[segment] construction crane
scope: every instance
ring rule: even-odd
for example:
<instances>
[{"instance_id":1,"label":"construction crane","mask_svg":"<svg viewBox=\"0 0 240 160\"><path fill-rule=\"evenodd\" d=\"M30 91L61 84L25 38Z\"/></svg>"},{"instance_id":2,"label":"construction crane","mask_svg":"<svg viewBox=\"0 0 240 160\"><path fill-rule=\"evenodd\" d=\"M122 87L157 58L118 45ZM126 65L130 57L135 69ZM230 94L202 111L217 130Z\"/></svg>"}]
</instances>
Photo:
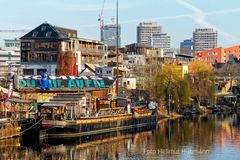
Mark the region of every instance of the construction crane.
<instances>
[{"instance_id":1,"label":"construction crane","mask_svg":"<svg viewBox=\"0 0 240 160\"><path fill-rule=\"evenodd\" d=\"M26 33L30 31L31 30L23 29L19 29L17 30L0 30L0 33Z\"/></svg>"},{"instance_id":2,"label":"construction crane","mask_svg":"<svg viewBox=\"0 0 240 160\"><path fill-rule=\"evenodd\" d=\"M101 11L99 15L98 22L99 20L100 28L100 40L103 41L103 37L104 27L104 23L103 14L105 3L106 0L103 0Z\"/></svg>"}]
</instances>

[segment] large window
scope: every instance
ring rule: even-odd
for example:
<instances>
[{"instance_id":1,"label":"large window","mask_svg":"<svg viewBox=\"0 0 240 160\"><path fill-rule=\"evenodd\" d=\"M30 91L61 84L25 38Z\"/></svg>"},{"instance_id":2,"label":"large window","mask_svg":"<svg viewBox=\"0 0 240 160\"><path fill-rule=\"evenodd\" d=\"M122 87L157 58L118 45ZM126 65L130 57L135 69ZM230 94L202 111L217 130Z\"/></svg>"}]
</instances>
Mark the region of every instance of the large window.
<instances>
[{"instance_id":1,"label":"large window","mask_svg":"<svg viewBox=\"0 0 240 160\"><path fill-rule=\"evenodd\" d=\"M46 37L49 38L51 36L52 32L50 31L49 31L46 33Z\"/></svg>"},{"instance_id":2,"label":"large window","mask_svg":"<svg viewBox=\"0 0 240 160\"><path fill-rule=\"evenodd\" d=\"M34 75L34 69L23 69L23 74L26 75Z\"/></svg>"},{"instance_id":3,"label":"large window","mask_svg":"<svg viewBox=\"0 0 240 160\"><path fill-rule=\"evenodd\" d=\"M46 69L37 69L37 75L39 75L43 72L46 72L48 70Z\"/></svg>"},{"instance_id":4,"label":"large window","mask_svg":"<svg viewBox=\"0 0 240 160\"><path fill-rule=\"evenodd\" d=\"M36 42L35 44L35 48L38 49L57 49L57 43L55 42Z\"/></svg>"},{"instance_id":5,"label":"large window","mask_svg":"<svg viewBox=\"0 0 240 160\"><path fill-rule=\"evenodd\" d=\"M31 43L29 42L22 42L21 45L21 49L24 50L30 50L31 48Z\"/></svg>"},{"instance_id":6,"label":"large window","mask_svg":"<svg viewBox=\"0 0 240 160\"><path fill-rule=\"evenodd\" d=\"M41 29L41 31L46 31L46 26L42 26Z\"/></svg>"},{"instance_id":7,"label":"large window","mask_svg":"<svg viewBox=\"0 0 240 160\"><path fill-rule=\"evenodd\" d=\"M38 33L39 32L33 32L32 37L37 37Z\"/></svg>"}]
</instances>

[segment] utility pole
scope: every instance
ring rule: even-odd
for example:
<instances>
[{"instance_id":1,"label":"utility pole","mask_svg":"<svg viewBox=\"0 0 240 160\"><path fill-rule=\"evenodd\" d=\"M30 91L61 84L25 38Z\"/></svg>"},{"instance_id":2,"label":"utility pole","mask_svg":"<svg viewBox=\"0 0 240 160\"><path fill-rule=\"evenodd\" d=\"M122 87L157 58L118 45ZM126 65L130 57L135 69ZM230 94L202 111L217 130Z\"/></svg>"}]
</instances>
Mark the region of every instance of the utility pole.
<instances>
[{"instance_id":1,"label":"utility pole","mask_svg":"<svg viewBox=\"0 0 240 160\"><path fill-rule=\"evenodd\" d=\"M119 78L118 80L119 72L119 63L118 65L119 61L118 59L119 51L118 49L119 45L119 38L118 40L119 36L119 33L118 28L119 30L118 25L118 0L116 0L116 26L117 24L116 29L116 39L117 37L116 41L117 45L116 43L116 56L117 60L116 58L117 63L116 66L117 64L116 79L116 95L118 98L119 85L118 87Z\"/></svg>"},{"instance_id":2,"label":"utility pole","mask_svg":"<svg viewBox=\"0 0 240 160\"><path fill-rule=\"evenodd\" d=\"M168 113L170 116L170 111L171 99L171 94L169 94L168 101Z\"/></svg>"}]
</instances>

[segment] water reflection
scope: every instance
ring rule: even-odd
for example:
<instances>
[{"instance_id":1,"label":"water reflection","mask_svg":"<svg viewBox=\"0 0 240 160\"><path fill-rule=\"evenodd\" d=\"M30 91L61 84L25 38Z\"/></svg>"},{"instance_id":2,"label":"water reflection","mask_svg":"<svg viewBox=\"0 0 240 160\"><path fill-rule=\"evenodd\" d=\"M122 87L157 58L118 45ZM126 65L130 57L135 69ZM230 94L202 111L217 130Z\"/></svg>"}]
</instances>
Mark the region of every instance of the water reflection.
<instances>
[{"instance_id":1,"label":"water reflection","mask_svg":"<svg viewBox=\"0 0 240 160\"><path fill-rule=\"evenodd\" d=\"M62 160L72 160L79 159L83 160L102 159L124 159L128 158L135 159L187 159L238 159L238 154L240 150L240 115L234 114L232 115L208 115L189 119L165 120L161 120L155 128L149 127L136 130L117 132L95 136L88 136L76 139L61 140L51 139L45 140L40 143L35 143L32 145L23 145L23 140L15 139L0 141L0 159L37 159L51 160L55 159Z\"/></svg>"}]
</instances>

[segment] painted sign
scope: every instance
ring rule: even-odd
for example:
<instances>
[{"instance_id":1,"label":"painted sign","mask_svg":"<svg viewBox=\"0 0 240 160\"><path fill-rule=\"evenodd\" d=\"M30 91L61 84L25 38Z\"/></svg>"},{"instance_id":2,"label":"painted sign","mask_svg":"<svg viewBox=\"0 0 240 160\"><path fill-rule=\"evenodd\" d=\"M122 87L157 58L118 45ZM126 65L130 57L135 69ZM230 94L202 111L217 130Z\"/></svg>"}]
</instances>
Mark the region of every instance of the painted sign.
<instances>
[{"instance_id":1,"label":"painted sign","mask_svg":"<svg viewBox=\"0 0 240 160\"><path fill-rule=\"evenodd\" d=\"M53 89L80 89L99 88L107 88L111 86L114 82L115 79L113 77L109 77L89 76L50 76L48 77L50 84L50 90ZM15 84L15 87L19 89L24 88L29 88L33 89L36 88L40 88L40 82L41 76L20 76L16 77L17 81L17 84Z\"/></svg>"}]
</instances>

